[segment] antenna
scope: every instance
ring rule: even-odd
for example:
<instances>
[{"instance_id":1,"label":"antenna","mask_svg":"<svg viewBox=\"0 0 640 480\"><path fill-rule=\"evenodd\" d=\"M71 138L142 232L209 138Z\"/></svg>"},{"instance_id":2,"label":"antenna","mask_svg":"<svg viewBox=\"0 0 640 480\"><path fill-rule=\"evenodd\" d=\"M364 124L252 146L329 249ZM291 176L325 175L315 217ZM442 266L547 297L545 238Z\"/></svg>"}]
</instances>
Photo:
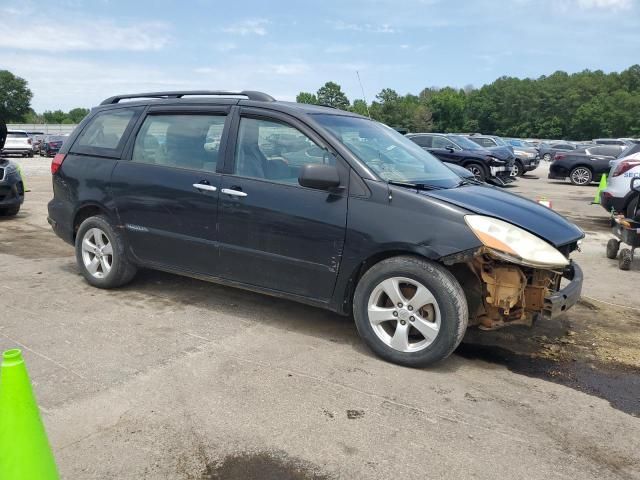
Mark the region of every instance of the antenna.
<instances>
[{"instance_id":1,"label":"antenna","mask_svg":"<svg viewBox=\"0 0 640 480\"><path fill-rule=\"evenodd\" d=\"M359 71L356 70L357 77L361 88L363 99L365 101L365 105L367 110L367 114L370 119L371 119L371 115L370 114L367 100L365 94L363 86L360 78Z\"/></svg>"}]
</instances>

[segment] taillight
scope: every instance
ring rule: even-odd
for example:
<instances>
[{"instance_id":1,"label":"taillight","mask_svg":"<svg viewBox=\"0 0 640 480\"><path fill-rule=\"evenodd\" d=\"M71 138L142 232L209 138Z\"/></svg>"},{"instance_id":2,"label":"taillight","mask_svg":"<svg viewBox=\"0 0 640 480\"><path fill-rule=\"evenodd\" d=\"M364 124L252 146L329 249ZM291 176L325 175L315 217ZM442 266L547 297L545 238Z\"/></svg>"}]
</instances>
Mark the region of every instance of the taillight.
<instances>
[{"instance_id":1,"label":"taillight","mask_svg":"<svg viewBox=\"0 0 640 480\"><path fill-rule=\"evenodd\" d=\"M637 166L640 166L640 161L636 160L626 160L619 162L612 174L613 177L618 176Z\"/></svg>"},{"instance_id":2,"label":"taillight","mask_svg":"<svg viewBox=\"0 0 640 480\"><path fill-rule=\"evenodd\" d=\"M55 175L59 170L63 163L65 158L65 154L60 154L60 153L55 155L52 161L51 166L51 171L52 175Z\"/></svg>"},{"instance_id":3,"label":"taillight","mask_svg":"<svg viewBox=\"0 0 640 480\"><path fill-rule=\"evenodd\" d=\"M556 153L554 156L554 160L560 160L566 157L566 155L564 154Z\"/></svg>"}]
</instances>

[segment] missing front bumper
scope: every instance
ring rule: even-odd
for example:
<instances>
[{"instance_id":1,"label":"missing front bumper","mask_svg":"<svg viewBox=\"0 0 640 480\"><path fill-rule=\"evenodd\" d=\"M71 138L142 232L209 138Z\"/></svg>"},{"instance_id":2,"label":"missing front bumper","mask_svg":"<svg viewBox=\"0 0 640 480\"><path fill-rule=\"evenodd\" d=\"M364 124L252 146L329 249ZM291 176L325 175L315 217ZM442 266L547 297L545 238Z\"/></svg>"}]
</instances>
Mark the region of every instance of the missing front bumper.
<instances>
[{"instance_id":1,"label":"missing front bumper","mask_svg":"<svg viewBox=\"0 0 640 480\"><path fill-rule=\"evenodd\" d=\"M552 319L563 313L577 303L580 299L583 282L583 272L577 264L572 262L570 266L563 272L563 277L571 281L561 290L544 298L544 306L541 312L542 319Z\"/></svg>"}]
</instances>

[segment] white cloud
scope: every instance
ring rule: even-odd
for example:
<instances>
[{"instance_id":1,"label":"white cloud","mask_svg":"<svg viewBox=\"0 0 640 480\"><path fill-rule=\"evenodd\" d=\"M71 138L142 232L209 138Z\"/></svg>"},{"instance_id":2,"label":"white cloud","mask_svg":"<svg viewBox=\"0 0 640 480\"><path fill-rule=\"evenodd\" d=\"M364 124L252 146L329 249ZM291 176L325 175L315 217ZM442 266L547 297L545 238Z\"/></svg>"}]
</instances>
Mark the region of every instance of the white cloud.
<instances>
[{"instance_id":1,"label":"white cloud","mask_svg":"<svg viewBox=\"0 0 640 480\"><path fill-rule=\"evenodd\" d=\"M0 26L0 47L25 50L52 52L79 51L146 51L162 49L169 42L168 29L166 24L159 22L147 22L137 23L133 26L121 26L108 21L97 21L93 19L69 19L65 21L47 22L18 13L10 13L6 11Z\"/></svg>"},{"instance_id":2,"label":"white cloud","mask_svg":"<svg viewBox=\"0 0 640 480\"><path fill-rule=\"evenodd\" d=\"M597 9L620 10L626 10L632 7L632 0L577 0L578 6L585 9Z\"/></svg>"},{"instance_id":3,"label":"white cloud","mask_svg":"<svg viewBox=\"0 0 640 480\"><path fill-rule=\"evenodd\" d=\"M223 28L223 32L244 36L252 35L265 36L268 32L266 27L270 22L266 19L248 19L243 21L233 24Z\"/></svg>"},{"instance_id":4,"label":"white cloud","mask_svg":"<svg viewBox=\"0 0 640 480\"><path fill-rule=\"evenodd\" d=\"M334 29L341 31L354 31L358 32L381 33L395 33L398 31L388 24L382 24L376 25L368 23L348 23L341 20L336 21L330 21L329 23L332 25Z\"/></svg>"}]
</instances>

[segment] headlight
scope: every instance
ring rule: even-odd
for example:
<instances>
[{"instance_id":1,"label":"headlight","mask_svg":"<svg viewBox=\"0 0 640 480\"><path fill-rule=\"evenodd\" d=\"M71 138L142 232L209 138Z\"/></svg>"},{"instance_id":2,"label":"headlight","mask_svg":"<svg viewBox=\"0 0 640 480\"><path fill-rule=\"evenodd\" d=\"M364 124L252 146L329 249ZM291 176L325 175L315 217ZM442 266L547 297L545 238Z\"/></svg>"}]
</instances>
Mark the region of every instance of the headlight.
<instances>
[{"instance_id":1,"label":"headlight","mask_svg":"<svg viewBox=\"0 0 640 480\"><path fill-rule=\"evenodd\" d=\"M548 269L561 268L569 264L568 259L550 244L530 233L509 223L490 217L478 215L467 215L464 220L483 244L499 257L511 262L531 267Z\"/></svg>"}]
</instances>

